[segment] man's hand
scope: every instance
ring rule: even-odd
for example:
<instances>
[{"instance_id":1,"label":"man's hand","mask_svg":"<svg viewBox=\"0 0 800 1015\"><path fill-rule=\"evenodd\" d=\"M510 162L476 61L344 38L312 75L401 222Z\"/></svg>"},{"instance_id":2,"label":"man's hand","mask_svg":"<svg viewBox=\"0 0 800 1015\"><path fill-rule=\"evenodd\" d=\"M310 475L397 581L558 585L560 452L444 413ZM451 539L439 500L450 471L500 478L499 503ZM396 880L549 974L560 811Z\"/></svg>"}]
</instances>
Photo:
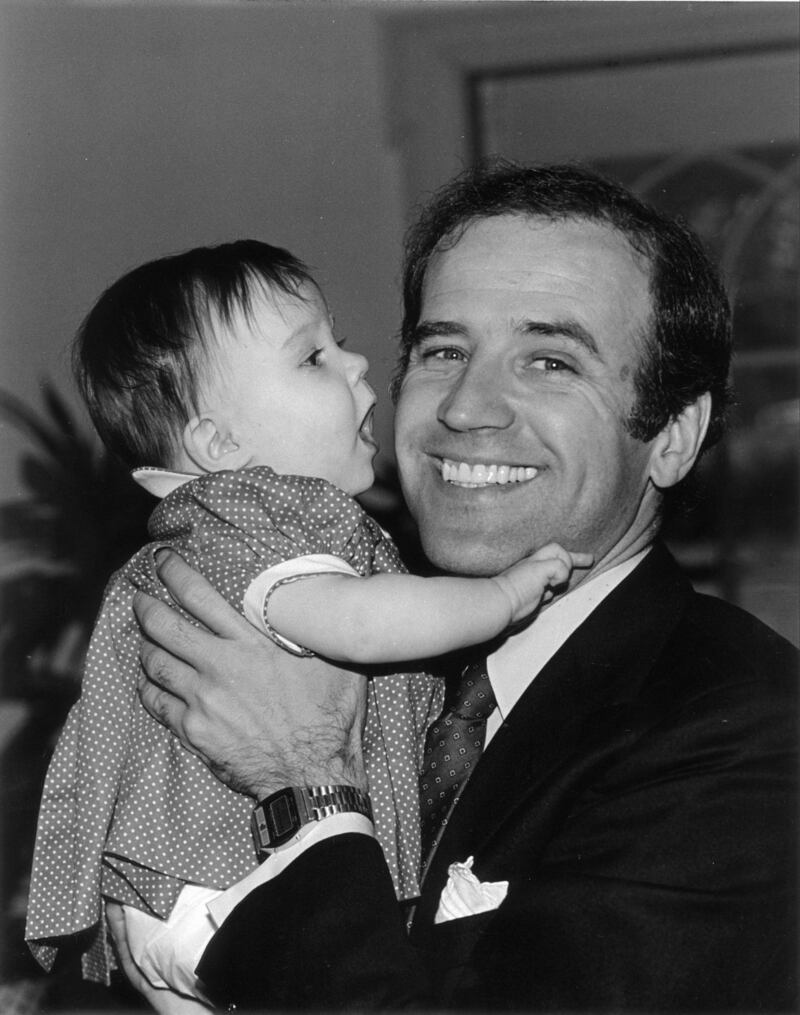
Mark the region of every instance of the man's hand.
<instances>
[{"instance_id":1,"label":"man's hand","mask_svg":"<svg viewBox=\"0 0 800 1015\"><path fill-rule=\"evenodd\" d=\"M366 681L363 675L336 667L318 658L297 658L278 648L234 610L210 584L170 550L159 558L158 573L174 600L207 629L193 625L166 604L138 592L133 605L145 637L141 659L147 679L139 687L144 708L167 727L229 787L258 799L288 785L347 784L367 789L360 744L366 707Z\"/></svg>"}]
</instances>

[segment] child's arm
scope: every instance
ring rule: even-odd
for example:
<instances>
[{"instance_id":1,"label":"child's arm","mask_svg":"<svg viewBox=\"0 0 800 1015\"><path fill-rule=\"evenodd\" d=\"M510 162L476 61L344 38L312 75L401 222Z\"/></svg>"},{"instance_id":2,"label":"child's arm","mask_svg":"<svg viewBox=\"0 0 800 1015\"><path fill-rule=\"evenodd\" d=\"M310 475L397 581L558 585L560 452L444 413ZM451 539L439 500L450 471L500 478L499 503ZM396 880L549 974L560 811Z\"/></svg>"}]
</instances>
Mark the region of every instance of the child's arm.
<instances>
[{"instance_id":1,"label":"child's arm","mask_svg":"<svg viewBox=\"0 0 800 1015\"><path fill-rule=\"evenodd\" d=\"M379 574L366 578L336 574L312 576L308 579L282 584L272 590L267 608L269 625L281 635L331 659L355 663L382 663L438 655L473 644L481 643L499 634L511 623L531 613L541 602L547 590L566 584L574 567L589 567L593 559L587 554L571 554L553 543L493 578L418 577L410 575Z\"/></svg>"}]
</instances>

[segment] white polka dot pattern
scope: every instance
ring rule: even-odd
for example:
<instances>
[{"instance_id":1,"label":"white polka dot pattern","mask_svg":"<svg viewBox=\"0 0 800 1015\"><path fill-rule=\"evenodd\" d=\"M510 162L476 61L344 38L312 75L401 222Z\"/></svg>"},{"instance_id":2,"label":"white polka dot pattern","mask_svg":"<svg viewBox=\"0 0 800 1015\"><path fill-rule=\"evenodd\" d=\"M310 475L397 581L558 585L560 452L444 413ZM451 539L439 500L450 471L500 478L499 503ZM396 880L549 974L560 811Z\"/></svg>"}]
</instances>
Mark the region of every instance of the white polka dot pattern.
<instances>
[{"instance_id":1,"label":"white polka dot pattern","mask_svg":"<svg viewBox=\"0 0 800 1015\"><path fill-rule=\"evenodd\" d=\"M143 710L136 692L140 638L131 606L137 587L166 601L168 597L154 570L154 550L171 545L241 611L245 591L256 576L279 561L316 552L341 556L362 575L405 571L393 544L350 497L321 479L277 475L266 467L202 476L171 493L154 511L148 528L152 539L109 583L87 656L81 695L68 717L48 772L37 830L26 933L34 953L48 969L55 956L58 937L95 927L94 941L84 957L84 976L107 982L112 959L104 937L101 894L166 918L185 881L222 889L243 878L256 864L248 825L253 801L226 788L169 733ZM376 829L401 899L417 895L420 862L418 776L426 729L442 708L440 682L423 673L375 677L370 683L365 750Z\"/></svg>"}]
</instances>

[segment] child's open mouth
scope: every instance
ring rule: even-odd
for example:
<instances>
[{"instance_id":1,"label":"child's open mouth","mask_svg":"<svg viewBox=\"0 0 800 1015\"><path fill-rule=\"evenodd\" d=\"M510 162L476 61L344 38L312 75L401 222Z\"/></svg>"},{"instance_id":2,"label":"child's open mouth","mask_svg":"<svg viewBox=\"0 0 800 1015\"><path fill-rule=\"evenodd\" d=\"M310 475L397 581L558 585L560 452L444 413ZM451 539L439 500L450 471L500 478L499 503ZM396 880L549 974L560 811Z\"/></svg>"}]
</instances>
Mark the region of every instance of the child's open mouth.
<instances>
[{"instance_id":1,"label":"child's open mouth","mask_svg":"<svg viewBox=\"0 0 800 1015\"><path fill-rule=\"evenodd\" d=\"M367 412L359 427L358 435L360 439L372 447L377 449L377 443L373 434L373 423L375 406L373 404Z\"/></svg>"}]
</instances>

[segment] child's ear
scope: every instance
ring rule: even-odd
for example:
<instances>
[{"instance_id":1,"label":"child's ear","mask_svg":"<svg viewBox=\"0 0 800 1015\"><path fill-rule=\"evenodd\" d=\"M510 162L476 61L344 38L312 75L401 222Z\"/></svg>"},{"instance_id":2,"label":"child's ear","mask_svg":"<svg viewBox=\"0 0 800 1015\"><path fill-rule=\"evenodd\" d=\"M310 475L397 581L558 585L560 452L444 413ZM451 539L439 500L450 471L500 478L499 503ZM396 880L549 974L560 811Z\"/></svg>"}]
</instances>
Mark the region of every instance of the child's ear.
<instances>
[{"instance_id":1,"label":"child's ear","mask_svg":"<svg viewBox=\"0 0 800 1015\"><path fill-rule=\"evenodd\" d=\"M202 472L206 473L239 468L242 464L239 460L242 456L241 450L226 427L221 425L210 416L200 416L191 418L184 428L182 444L185 453Z\"/></svg>"},{"instance_id":2,"label":"child's ear","mask_svg":"<svg viewBox=\"0 0 800 1015\"><path fill-rule=\"evenodd\" d=\"M675 417L667 425L654 440L650 462L650 478L657 487L665 489L675 485L686 476L696 461L708 427L711 409L711 396L707 391L694 402L687 406Z\"/></svg>"}]
</instances>

